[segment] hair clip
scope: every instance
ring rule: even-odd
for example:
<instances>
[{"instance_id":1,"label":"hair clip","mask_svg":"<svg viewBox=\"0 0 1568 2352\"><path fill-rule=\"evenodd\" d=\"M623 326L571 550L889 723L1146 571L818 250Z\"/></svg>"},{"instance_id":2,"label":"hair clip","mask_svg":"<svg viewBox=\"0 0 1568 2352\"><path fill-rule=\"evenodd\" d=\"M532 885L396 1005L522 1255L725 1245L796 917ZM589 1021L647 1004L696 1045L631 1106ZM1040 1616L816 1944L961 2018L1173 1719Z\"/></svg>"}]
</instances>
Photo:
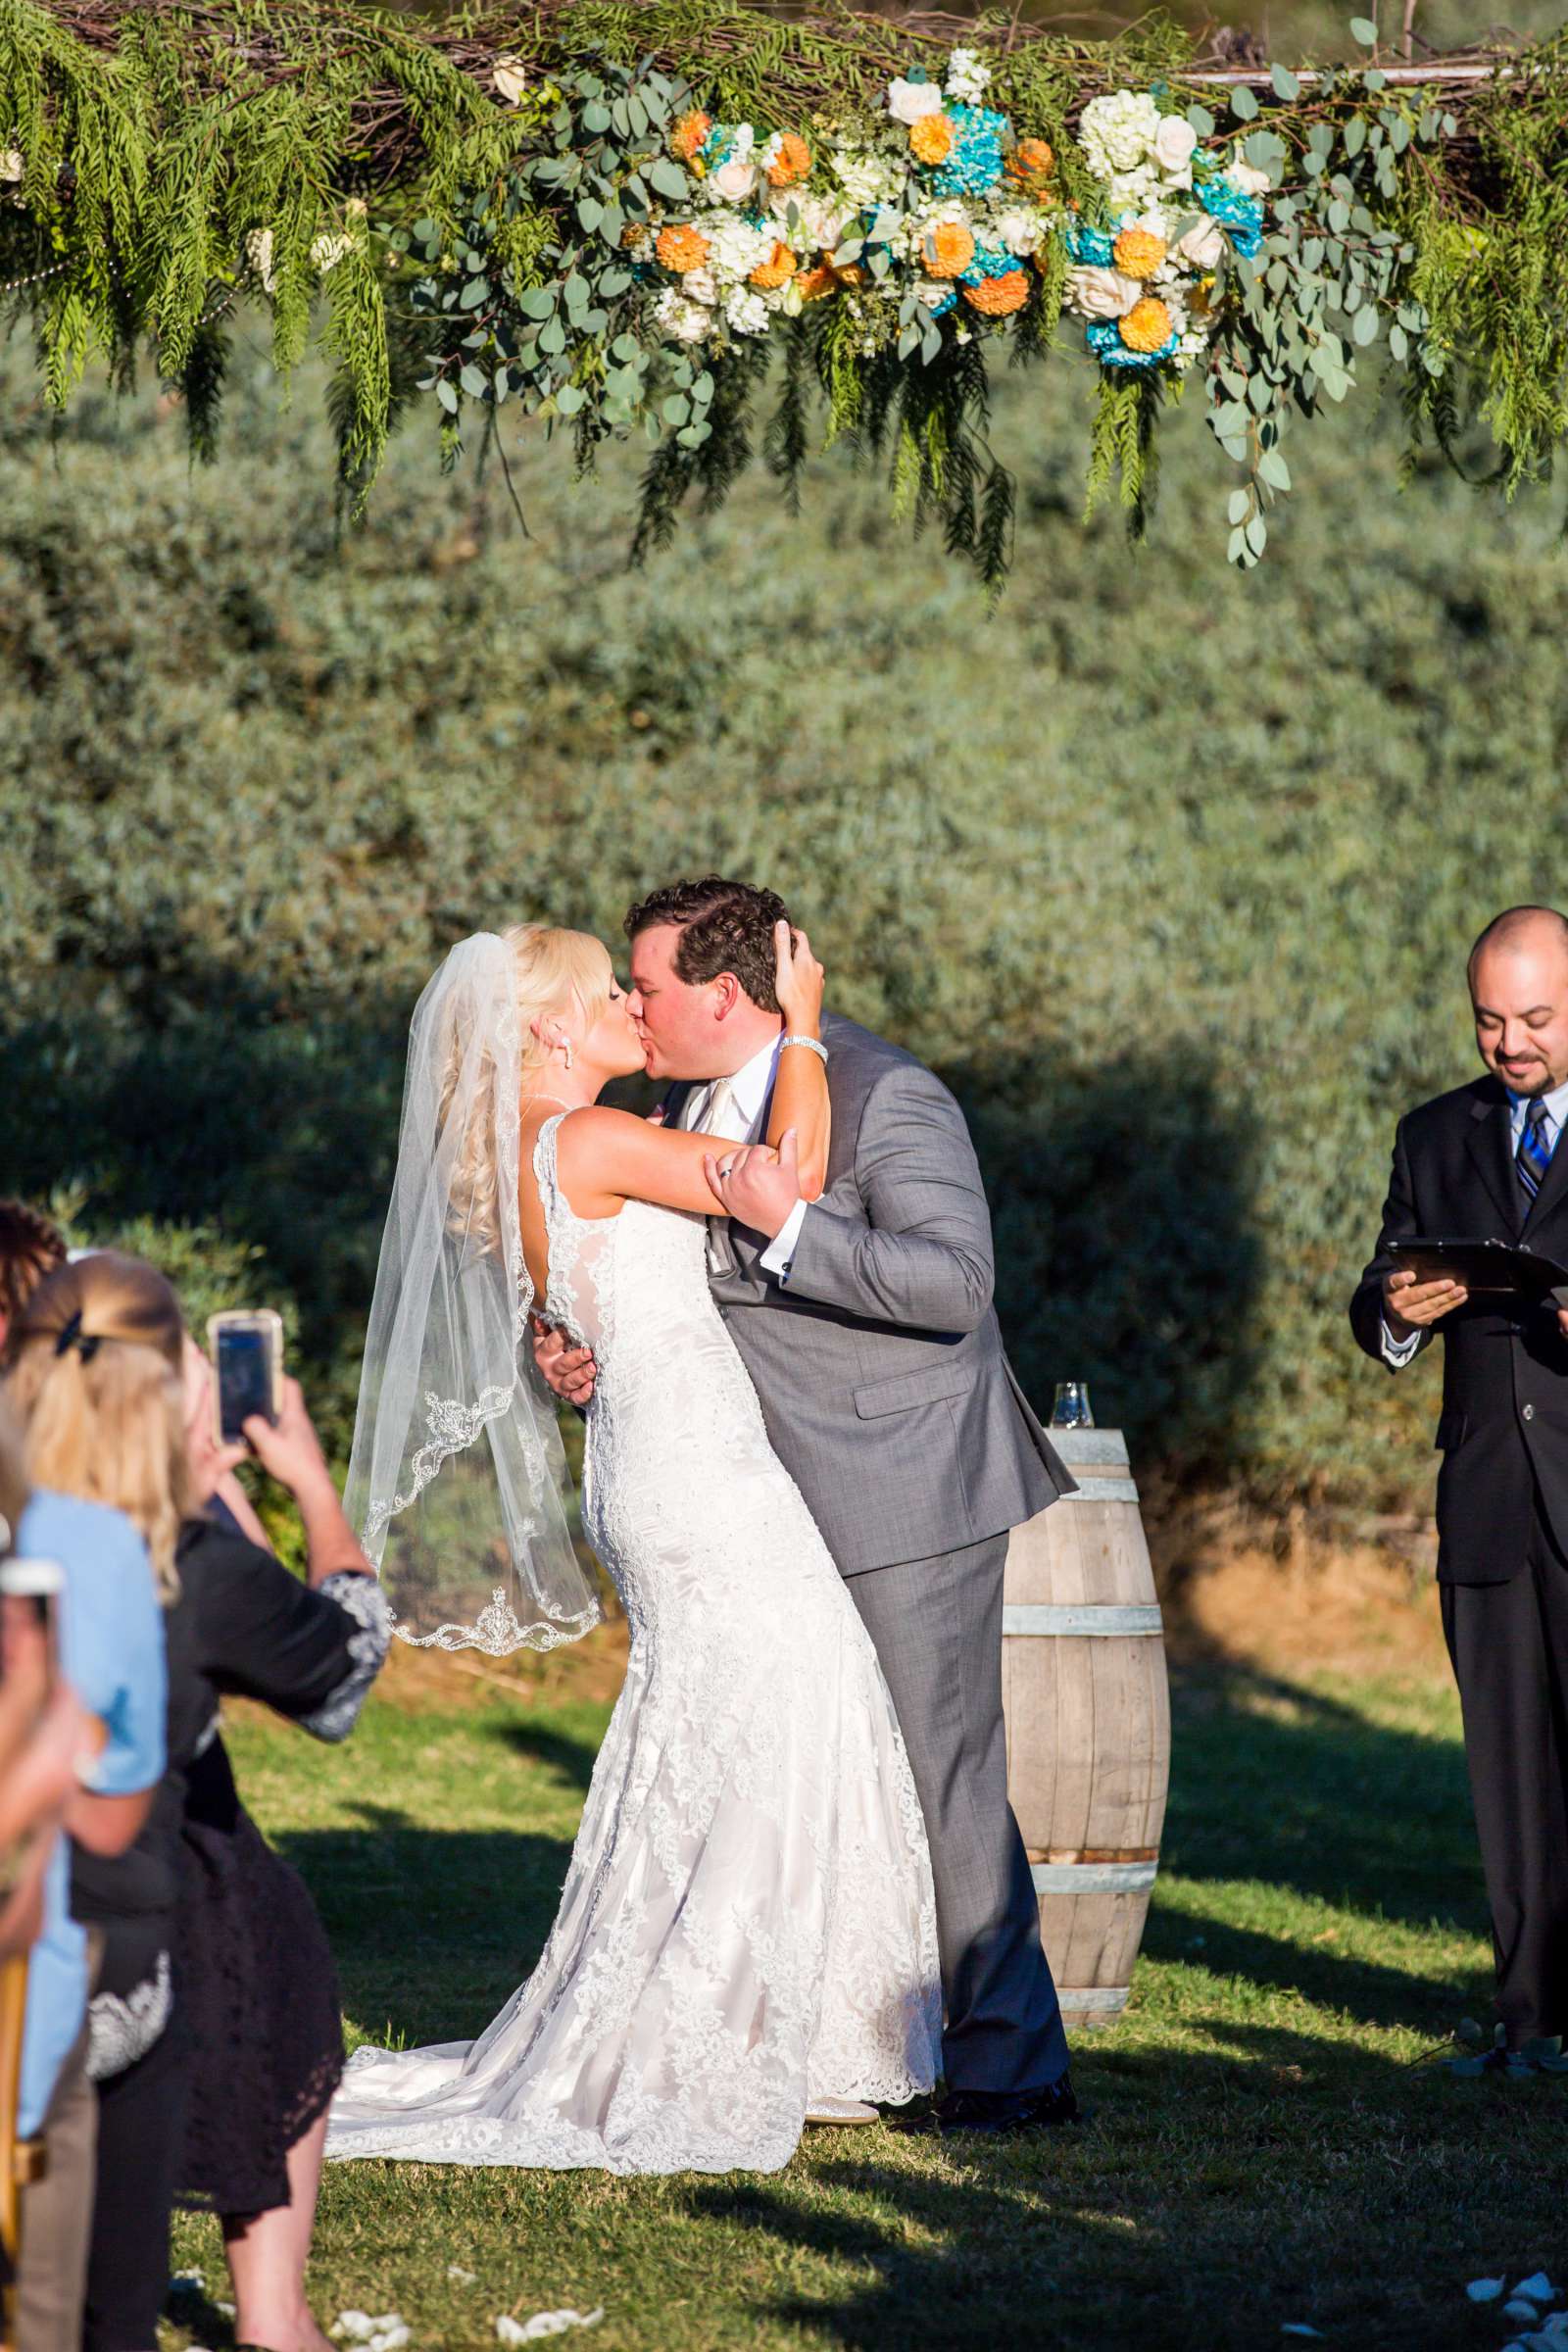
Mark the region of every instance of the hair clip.
<instances>
[{"instance_id":1,"label":"hair clip","mask_svg":"<svg viewBox=\"0 0 1568 2352\"><path fill-rule=\"evenodd\" d=\"M56 1357L63 1357L73 1347L77 1350L84 1366L91 1363L99 1349L101 1343L100 1336L84 1335L82 1329L83 1313L78 1309L70 1318L57 1337L55 1350Z\"/></svg>"}]
</instances>

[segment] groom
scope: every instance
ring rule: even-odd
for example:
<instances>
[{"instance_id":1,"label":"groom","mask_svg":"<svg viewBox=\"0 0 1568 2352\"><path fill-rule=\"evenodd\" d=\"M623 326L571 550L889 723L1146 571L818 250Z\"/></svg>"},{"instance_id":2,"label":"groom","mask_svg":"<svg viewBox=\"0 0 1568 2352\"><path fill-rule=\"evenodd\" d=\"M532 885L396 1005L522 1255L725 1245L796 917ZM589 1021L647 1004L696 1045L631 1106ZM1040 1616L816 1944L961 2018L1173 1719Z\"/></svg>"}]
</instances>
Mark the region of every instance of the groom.
<instances>
[{"instance_id":1,"label":"groom","mask_svg":"<svg viewBox=\"0 0 1568 2352\"><path fill-rule=\"evenodd\" d=\"M927 1825L935 1886L945 2003L943 2130L1013 2133L1075 2119L1060 2010L1040 1939L1030 1866L1008 1803L1000 1665L1003 1586L1008 1532L1073 1488L1006 1364L993 1303L993 1250L987 1200L961 1111L942 1084L908 1054L831 1012L821 1022L833 1117L826 1186L817 1202L801 1203L789 1173L752 1153L711 1172L731 1220L711 1225L710 1289L759 1393L771 1443L805 1495L873 1642L897 1710ZM774 990L774 925L787 911L773 892L714 877L670 885L630 909L631 1003L652 1076L673 1080L664 1115L684 1127L748 1142L763 1134L783 1022ZM580 1404L592 1394L593 1360L552 1332L536 1344L539 1366L556 1392Z\"/></svg>"}]
</instances>

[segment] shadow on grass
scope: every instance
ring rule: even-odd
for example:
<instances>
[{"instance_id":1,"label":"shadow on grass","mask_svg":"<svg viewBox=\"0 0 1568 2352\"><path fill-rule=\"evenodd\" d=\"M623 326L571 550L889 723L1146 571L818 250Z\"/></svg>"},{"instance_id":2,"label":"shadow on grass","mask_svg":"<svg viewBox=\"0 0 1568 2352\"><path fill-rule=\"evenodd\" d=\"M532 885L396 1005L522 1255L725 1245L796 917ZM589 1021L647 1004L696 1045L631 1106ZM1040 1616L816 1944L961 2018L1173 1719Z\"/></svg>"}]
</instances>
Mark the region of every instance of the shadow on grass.
<instances>
[{"instance_id":1,"label":"shadow on grass","mask_svg":"<svg viewBox=\"0 0 1568 2352\"><path fill-rule=\"evenodd\" d=\"M589 1740L564 1733L557 1727L536 1719L514 1719L496 1726L496 1735L520 1757L551 1769L563 1783L586 1795L599 1750Z\"/></svg>"}]
</instances>

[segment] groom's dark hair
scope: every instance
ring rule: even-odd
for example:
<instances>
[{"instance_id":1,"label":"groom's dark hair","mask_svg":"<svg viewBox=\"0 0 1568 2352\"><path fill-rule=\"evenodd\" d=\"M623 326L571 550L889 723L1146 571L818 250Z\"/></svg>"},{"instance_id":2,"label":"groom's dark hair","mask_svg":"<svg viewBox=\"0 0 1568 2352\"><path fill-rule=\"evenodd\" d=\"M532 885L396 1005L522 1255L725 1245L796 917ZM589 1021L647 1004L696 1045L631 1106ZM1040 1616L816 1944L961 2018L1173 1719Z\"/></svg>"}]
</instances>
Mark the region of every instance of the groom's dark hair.
<instances>
[{"instance_id":1,"label":"groom's dark hair","mask_svg":"<svg viewBox=\"0 0 1568 2352\"><path fill-rule=\"evenodd\" d=\"M629 909L623 926L628 940L657 925L676 925L681 933L672 961L677 976L689 985L700 985L727 971L733 974L750 1000L766 1012L781 1011L774 988L775 967L774 925L788 916L785 904L775 892L711 874L700 880L681 880L652 894Z\"/></svg>"}]
</instances>

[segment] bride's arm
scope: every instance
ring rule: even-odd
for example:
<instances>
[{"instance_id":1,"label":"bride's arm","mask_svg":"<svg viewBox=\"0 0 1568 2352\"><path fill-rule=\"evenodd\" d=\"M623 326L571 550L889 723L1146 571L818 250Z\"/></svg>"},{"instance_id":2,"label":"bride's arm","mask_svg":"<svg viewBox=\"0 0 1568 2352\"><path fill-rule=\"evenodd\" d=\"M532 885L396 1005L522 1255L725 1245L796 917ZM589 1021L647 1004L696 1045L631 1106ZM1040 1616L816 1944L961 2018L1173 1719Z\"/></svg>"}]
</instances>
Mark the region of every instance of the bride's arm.
<instances>
[{"instance_id":1,"label":"bride's arm","mask_svg":"<svg viewBox=\"0 0 1568 2352\"><path fill-rule=\"evenodd\" d=\"M793 1131L797 1141L800 1198L811 1202L819 1198L825 1182L830 1132L830 1109L825 1059L808 1045L787 1043L780 1053L765 1142L776 1151L786 1133ZM794 935L787 921L775 925L775 990L783 1014L786 1039L819 1039L824 975L804 930Z\"/></svg>"},{"instance_id":2,"label":"bride's arm","mask_svg":"<svg viewBox=\"0 0 1568 2352\"><path fill-rule=\"evenodd\" d=\"M737 1156L743 1147L712 1135L653 1126L635 1114L595 1104L571 1113L558 1131L559 1171L567 1203L578 1216L591 1218L614 1215L625 1200L638 1200L706 1215L726 1214L708 1182L705 1161Z\"/></svg>"}]
</instances>

